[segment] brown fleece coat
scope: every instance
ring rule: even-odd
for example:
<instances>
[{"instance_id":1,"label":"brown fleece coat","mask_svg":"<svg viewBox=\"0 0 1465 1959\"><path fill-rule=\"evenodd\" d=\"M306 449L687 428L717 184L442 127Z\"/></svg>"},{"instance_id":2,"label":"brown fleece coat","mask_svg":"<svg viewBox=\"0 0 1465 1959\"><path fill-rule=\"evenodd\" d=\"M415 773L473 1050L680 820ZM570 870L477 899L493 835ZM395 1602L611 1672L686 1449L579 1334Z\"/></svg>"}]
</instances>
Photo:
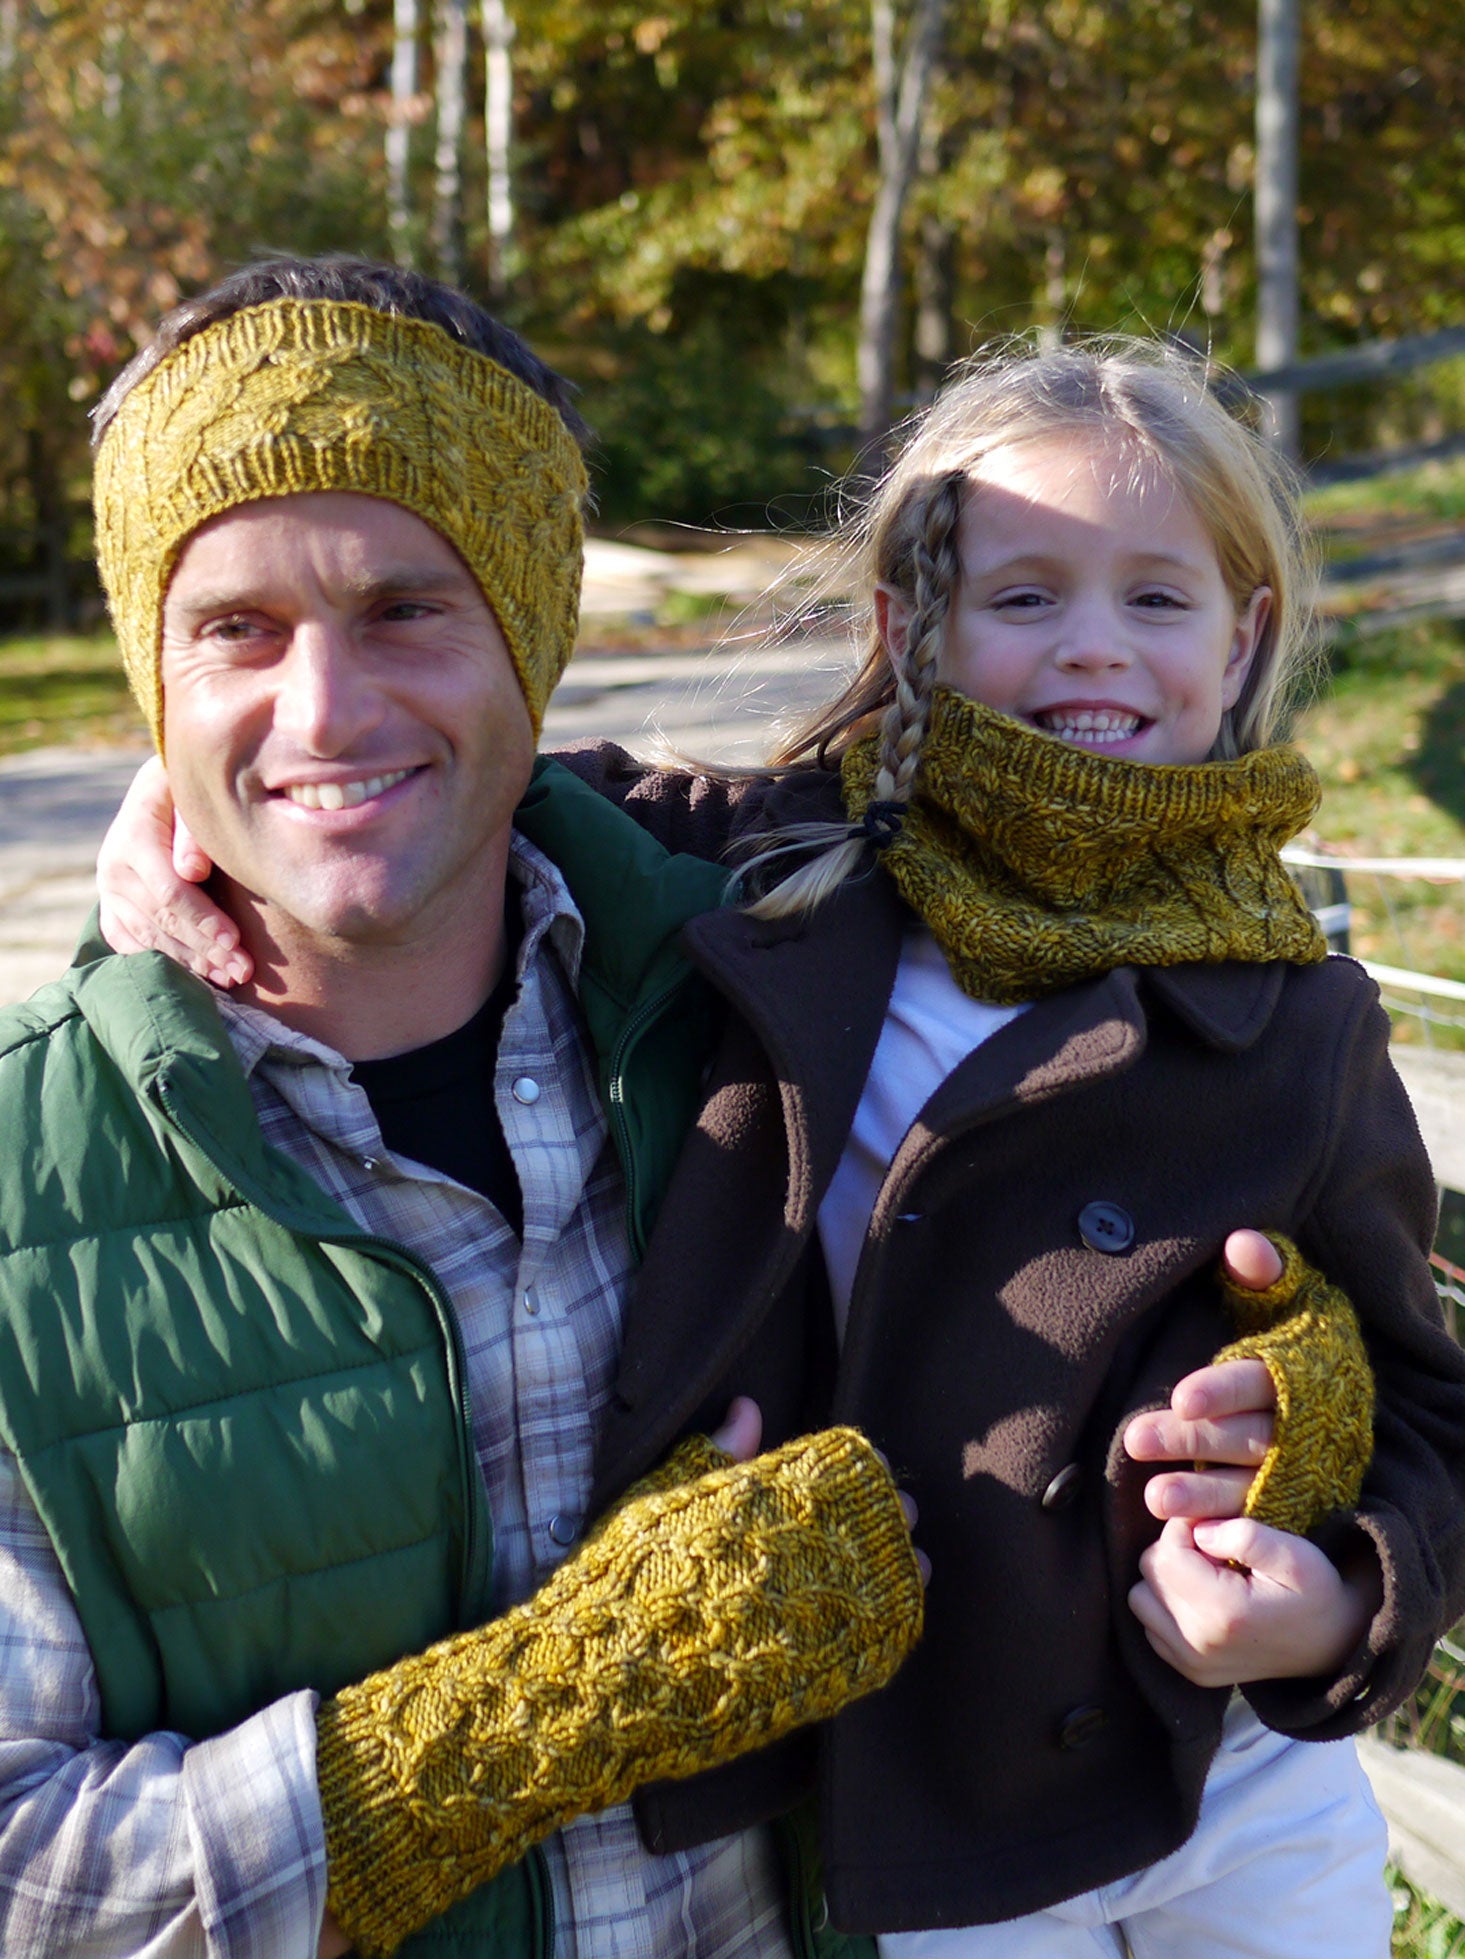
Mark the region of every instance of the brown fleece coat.
<instances>
[{"instance_id":1,"label":"brown fleece coat","mask_svg":"<svg viewBox=\"0 0 1465 1959\"><path fill-rule=\"evenodd\" d=\"M1318 1537L1335 1556L1371 1544L1383 1575L1384 1601L1363 1642L1332 1678L1259 1684L1246 1692L1264 1721L1318 1740L1353 1733L1398 1703L1417 1681L1436 1636L1465 1609L1465 1356L1443 1331L1428 1266L1436 1192L1408 1102L1387 1057L1388 1024L1372 984L1354 963L1126 968L1036 1004L971 1055L932 1096L892 1162L870 1222L828 1407L817 1357L828 1315L814 1229L880 1034L908 914L878 870L808 918L763 924L730 909L694 920L683 944L731 1008L698 1123L678 1164L629 1312L616 1395L599 1453L597 1501L608 1499L736 1390L767 1400L775 1429L827 1413L865 1428L915 1496L933 1569L924 1642L892 1687L841 1715L820 1737L821 1838L832 1921L845 1929L888 1930L994 1921L1037 1909L1142 1867L1174 1850L1192 1830L1227 1697L1192 1686L1154 1655L1126 1603L1143 1547L1157 1534L1121 1432L1229 1337L1213 1277L1223 1237L1240 1223L1286 1232L1356 1303L1379 1382L1376 1454L1357 1513L1331 1518ZM602 747L564 758L674 848L715 857L735 833L839 808L831 777L810 773L770 790L650 772ZM640 1801L647 1839L664 1848L733 1827L791 1801L807 1763L794 1748ZM1092 1203L1116 1207L1134 1233L1120 1248L1080 1223Z\"/></svg>"}]
</instances>

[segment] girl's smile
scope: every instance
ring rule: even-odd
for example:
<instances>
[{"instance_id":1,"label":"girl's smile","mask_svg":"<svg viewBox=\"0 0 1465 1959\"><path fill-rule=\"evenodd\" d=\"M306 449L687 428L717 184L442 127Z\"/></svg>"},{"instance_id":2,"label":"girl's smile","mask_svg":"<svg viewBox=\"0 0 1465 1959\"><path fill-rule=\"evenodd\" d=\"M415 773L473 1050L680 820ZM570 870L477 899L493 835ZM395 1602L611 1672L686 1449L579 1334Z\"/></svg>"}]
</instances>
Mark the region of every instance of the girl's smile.
<instances>
[{"instance_id":1,"label":"girl's smile","mask_svg":"<svg viewBox=\"0 0 1465 1959\"><path fill-rule=\"evenodd\" d=\"M1270 593L1259 587L1238 614L1209 534L1182 493L1153 465L1111 437L1095 442L1058 439L999 449L984 459L967 495L957 537L961 574L946 624L939 675L947 685L1055 737L1104 754L1152 763L1194 763L1214 749L1224 713L1240 696L1269 609ZM883 608L888 631L902 629L904 608L892 593Z\"/></svg>"}]
</instances>

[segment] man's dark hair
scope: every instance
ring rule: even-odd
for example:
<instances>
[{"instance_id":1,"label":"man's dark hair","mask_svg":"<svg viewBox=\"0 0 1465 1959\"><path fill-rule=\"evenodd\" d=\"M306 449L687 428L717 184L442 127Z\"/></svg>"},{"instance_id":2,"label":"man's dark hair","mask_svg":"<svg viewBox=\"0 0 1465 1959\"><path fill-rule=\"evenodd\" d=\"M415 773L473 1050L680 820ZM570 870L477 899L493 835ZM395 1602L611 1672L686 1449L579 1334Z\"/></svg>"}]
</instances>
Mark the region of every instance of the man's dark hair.
<instances>
[{"instance_id":1,"label":"man's dark hair","mask_svg":"<svg viewBox=\"0 0 1465 1959\"><path fill-rule=\"evenodd\" d=\"M113 381L92 415L92 444L98 443L129 392L165 357L203 329L242 310L282 298L358 303L381 313L422 320L442 328L455 339L506 369L555 409L578 444L586 446L591 433L573 406L574 386L543 363L514 332L455 289L413 271L340 253L308 258L273 256L237 270L195 298L182 302L162 319L154 336Z\"/></svg>"}]
</instances>

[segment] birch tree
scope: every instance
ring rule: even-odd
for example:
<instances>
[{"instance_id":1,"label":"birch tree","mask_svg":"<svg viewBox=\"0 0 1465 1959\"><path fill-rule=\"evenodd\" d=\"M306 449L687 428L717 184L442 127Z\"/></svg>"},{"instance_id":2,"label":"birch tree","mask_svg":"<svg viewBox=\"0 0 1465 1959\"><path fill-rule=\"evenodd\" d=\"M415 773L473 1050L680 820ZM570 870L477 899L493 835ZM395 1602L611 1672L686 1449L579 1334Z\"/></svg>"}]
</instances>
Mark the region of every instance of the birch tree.
<instances>
[{"instance_id":1,"label":"birch tree","mask_svg":"<svg viewBox=\"0 0 1465 1959\"><path fill-rule=\"evenodd\" d=\"M432 243L437 275L449 284L460 285L463 275L462 161L467 87L468 45L467 0L437 0L435 46L436 88L436 127Z\"/></svg>"},{"instance_id":2,"label":"birch tree","mask_svg":"<svg viewBox=\"0 0 1465 1959\"><path fill-rule=\"evenodd\" d=\"M482 0L482 34L485 56L485 143L487 170L487 209L489 288L496 303L502 303L511 283L514 221L511 168L512 122L512 46L515 28L505 0Z\"/></svg>"},{"instance_id":3,"label":"birch tree","mask_svg":"<svg viewBox=\"0 0 1465 1959\"><path fill-rule=\"evenodd\" d=\"M867 234L862 280L857 368L862 443L878 444L890 428L893 390L894 342L899 293L901 220L917 167L924 112L937 59L947 0L914 0L901 59L896 62L895 0L871 0L871 21L879 161L877 187Z\"/></svg>"},{"instance_id":4,"label":"birch tree","mask_svg":"<svg viewBox=\"0 0 1465 1959\"><path fill-rule=\"evenodd\" d=\"M1254 195L1257 285L1256 362L1262 370L1284 366L1297 358L1299 306L1298 196L1298 104L1301 0L1259 0L1257 41L1256 146ZM1298 396L1293 390L1279 390L1265 398L1265 425L1270 436L1291 457L1298 453L1300 417Z\"/></svg>"},{"instance_id":5,"label":"birch tree","mask_svg":"<svg viewBox=\"0 0 1465 1959\"><path fill-rule=\"evenodd\" d=\"M388 229L396 263L409 267L415 262L414 237L410 192L411 129L415 118L419 76L419 23L418 0L394 0L392 57L390 71L390 101L385 141Z\"/></svg>"}]
</instances>

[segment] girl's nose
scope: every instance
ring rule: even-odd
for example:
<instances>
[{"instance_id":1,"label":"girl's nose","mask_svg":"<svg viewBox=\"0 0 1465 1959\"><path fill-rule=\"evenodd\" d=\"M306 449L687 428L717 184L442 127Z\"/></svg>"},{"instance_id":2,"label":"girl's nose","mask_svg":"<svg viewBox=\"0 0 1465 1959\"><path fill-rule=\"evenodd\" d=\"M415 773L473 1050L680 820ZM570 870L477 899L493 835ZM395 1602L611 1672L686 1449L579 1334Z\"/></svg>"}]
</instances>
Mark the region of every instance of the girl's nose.
<instances>
[{"instance_id":1,"label":"girl's nose","mask_svg":"<svg viewBox=\"0 0 1465 1959\"><path fill-rule=\"evenodd\" d=\"M323 759L340 756L377 723L383 710L380 696L344 628L332 620L310 620L296 626L285 659L279 664L274 726L307 753Z\"/></svg>"},{"instance_id":2,"label":"girl's nose","mask_svg":"<svg viewBox=\"0 0 1465 1959\"><path fill-rule=\"evenodd\" d=\"M1066 670L1078 672L1099 672L1125 669L1133 662L1126 637L1112 607L1095 599L1078 599L1065 609L1055 649L1056 661Z\"/></svg>"}]
</instances>

